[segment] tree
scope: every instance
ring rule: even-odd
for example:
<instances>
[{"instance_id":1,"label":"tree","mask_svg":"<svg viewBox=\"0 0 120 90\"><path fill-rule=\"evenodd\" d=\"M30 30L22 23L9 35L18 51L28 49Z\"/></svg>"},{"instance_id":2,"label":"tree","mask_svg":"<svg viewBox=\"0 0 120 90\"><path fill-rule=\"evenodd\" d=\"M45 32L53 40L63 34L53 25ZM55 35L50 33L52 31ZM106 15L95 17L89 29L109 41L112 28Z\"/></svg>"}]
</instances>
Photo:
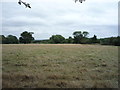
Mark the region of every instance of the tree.
<instances>
[{"instance_id":1,"label":"tree","mask_svg":"<svg viewBox=\"0 0 120 90\"><path fill-rule=\"evenodd\" d=\"M73 43L73 38L71 37L68 38L68 43Z\"/></svg>"},{"instance_id":2,"label":"tree","mask_svg":"<svg viewBox=\"0 0 120 90\"><path fill-rule=\"evenodd\" d=\"M83 31L83 37L86 38L87 37L89 33L87 31Z\"/></svg>"},{"instance_id":3,"label":"tree","mask_svg":"<svg viewBox=\"0 0 120 90\"><path fill-rule=\"evenodd\" d=\"M62 35L52 35L52 37L50 37L50 42L53 43L63 43L65 39Z\"/></svg>"},{"instance_id":4,"label":"tree","mask_svg":"<svg viewBox=\"0 0 120 90\"><path fill-rule=\"evenodd\" d=\"M97 43L97 36L95 34L91 39L92 41L90 42L94 43Z\"/></svg>"},{"instance_id":5,"label":"tree","mask_svg":"<svg viewBox=\"0 0 120 90\"><path fill-rule=\"evenodd\" d=\"M113 44L117 46L120 46L120 36L116 37L113 41Z\"/></svg>"},{"instance_id":6,"label":"tree","mask_svg":"<svg viewBox=\"0 0 120 90\"><path fill-rule=\"evenodd\" d=\"M9 34L6 38L6 43L9 44L18 44L18 40L16 36L10 35Z\"/></svg>"},{"instance_id":7,"label":"tree","mask_svg":"<svg viewBox=\"0 0 120 90\"><path fill-rule=\"evenodd\" d=\"M6 44L7 42L6 37L4 35L0 35L0 44Z\"/></svg>"},{"instance_id":8,"label":"tree","mask_svg":"<svg viewBox=\"0 0 120 90\"><path fill-rule=\"evenodd\" d=\"M119 36L117 37L113 37L100 39L100 44L105 45L111 45L120 46L120 37Z\"/></svg>"},{"instance_id":9,"label":"tree","mask_svg":"<svg viewBox=\"0 0 120 90\"><path fill-rule=\"evenodd\" d=\"M34 37L32 37L32 33L30 32L25 31L21 33L21 37L19 39L20 44L21 43L26 43L24 44L31 43L34 39Z\"/></svg>"},{"instance_id":10,"label":"tree","mask_svg":"<svg viewBox=\"0 0 120 90\"><path fill-rule=\"evenodd\" d=\"M83 37L83 35L81 31L76 31L73 33L74 39L74 43L80 44Z\"/></svg>"}]
</instances>

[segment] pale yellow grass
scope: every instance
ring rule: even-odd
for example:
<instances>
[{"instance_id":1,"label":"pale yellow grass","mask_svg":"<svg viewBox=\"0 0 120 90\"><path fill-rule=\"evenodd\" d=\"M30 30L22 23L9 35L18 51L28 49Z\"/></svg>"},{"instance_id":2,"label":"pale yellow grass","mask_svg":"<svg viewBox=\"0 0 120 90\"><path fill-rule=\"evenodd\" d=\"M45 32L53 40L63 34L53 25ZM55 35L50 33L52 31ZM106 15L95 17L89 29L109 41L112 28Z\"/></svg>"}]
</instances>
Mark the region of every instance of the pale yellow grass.
<instances>
[{"instance_id":1,"label":"pale yellow grass","mask_svg":"<svg viewBox=\"0 0 120 90\"><path fill-rule=\"evenodd\" d=\"M62 87L79 88L85 88L83 87L90 88L117 88L118 86L118 47L114 46L110 46L92 45L71 44L22 44L16 45L10 44L12 45L3 45L3 50L2 54L3 60L3 87L8 88L20 88L25 87L32 88L30 87L39 88L43 87L52 88Z\"/></svg>"}]
</instances>

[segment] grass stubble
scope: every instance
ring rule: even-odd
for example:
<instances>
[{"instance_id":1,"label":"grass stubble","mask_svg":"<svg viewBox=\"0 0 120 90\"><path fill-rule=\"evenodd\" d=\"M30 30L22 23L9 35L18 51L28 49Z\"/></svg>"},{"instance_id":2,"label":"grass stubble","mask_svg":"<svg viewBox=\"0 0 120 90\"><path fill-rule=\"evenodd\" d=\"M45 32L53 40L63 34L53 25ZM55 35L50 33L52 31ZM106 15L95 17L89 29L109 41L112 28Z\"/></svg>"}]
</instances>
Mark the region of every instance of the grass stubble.
<instances>
[{"instance_id":1,"label":"grass stubble","mask_svg":"<svg viewBox=\"0 0 120 90\"><path fill-rule=\"evenodd\" d=\"M2 87L5 88L118 88L118 47L114 46L110 46L92 45L71 44L22 44L18 45L14 44L10 44L8 45L2 45Z\"/></svg>"}]
</instances>

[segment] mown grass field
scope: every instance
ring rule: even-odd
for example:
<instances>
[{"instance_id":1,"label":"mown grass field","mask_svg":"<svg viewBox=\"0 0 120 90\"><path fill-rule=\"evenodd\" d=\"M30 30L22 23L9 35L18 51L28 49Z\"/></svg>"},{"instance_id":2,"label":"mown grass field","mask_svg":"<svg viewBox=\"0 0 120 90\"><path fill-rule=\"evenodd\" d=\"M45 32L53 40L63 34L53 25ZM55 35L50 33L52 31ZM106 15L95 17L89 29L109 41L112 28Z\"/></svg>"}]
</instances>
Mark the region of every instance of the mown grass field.
<instances>
[{"instance_id":1,"label":"mown grass field","mask_svg":"<svg viewBox=\"0 0 120 90\"><path fill-rule=\"evenodd\" d=\"M2 69L3 71L2 75L3 79L3 88L118 88L118 47L114 46L110 46L92 45L83 45L77 44L79 45L69 44L70 45L64 44L63 45L57 44L33 44L23 45L25 44L14 45L10 44L12 45L2 45L2 65L3 65Z\"/></svg>"}]
</instances>

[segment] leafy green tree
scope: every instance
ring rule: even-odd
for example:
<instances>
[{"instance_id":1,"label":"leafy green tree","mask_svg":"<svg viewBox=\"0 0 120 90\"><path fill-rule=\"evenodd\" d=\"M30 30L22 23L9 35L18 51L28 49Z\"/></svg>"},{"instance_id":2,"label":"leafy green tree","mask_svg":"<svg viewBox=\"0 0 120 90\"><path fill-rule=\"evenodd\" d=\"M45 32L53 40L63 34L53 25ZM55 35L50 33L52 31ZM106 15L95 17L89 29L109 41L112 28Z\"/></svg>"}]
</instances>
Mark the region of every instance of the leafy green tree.
<instances>
[{"instance_id":1,"label":"leafy green tree","mask_svg":"<svg viewBox=\"0 0 120 90\"><path fill-rule=\"evenodd\" d=\"M90 39L88 38L83 38L81 41L82 44L90 44Z\"/></svg>"},{"instance_id":2,"label":"leafy green tree","mask_svg":"<svg viewBox=\"0 0 120 90\"><path fill-rule=\"evenodd\" d=\"M86 38L87 37L89 33L87 31L83 31L83 33L82 33L84 38Z\"/></svg>"},{"instance_id":3,"label":"leafy green tree","mask_svg":"<svg viewBox=\"0 0 120 90\"><path fill-rule=\"evenodd\" d=\"M74 39L74 43L80 44L83 37L83 35L81 31L76 31L73 33Z\"/></svg>"},{"instance_id":4,"label":"leafy green tree","mask_svg":"<svg viewBox=\"0 0 120 90\"><path fill-rule=\"evenodd\" d=\"M105 45L111 45L120 46L120 37L119 36L117 37L113 37L100 39L100 44Z\"/></svg>"},{"instance_id":5,"label":"leafy green tree","mask_svg":"<svg viewBox=\"0 0 120 90\"><path fill-rule=\"evenodd\" d=\"M67 43L73 43L74 41L74 40L70 35L70 37L64 40L63 43L69 44Z\"/></svg>"},{"instance_id":6,"label":"leafy green tree","mask_svg":"<svg viewBox=\"0 0 120 90\"><path fill-rule=\"evenodd\" d=\"M120 36L119 36L115 38L114 37L113 43L114 45L119 46L120 46Z\"/></svg>"},{"instance_id":7,"label":"leafy green tree","mask_svg":"<svg viewBox=\"0 0 120 90\"><path fill-rule=\"evenodd\" d=\"M2 44L2 35L0 35L0 44Z\"/></svg>"},{"instance_id":8,"label":"leafy green tree","mask_svg":"<svg viewBox=\"0 0 120 90\"><path fill-rule=\"evenodd\" d=\"M73 38L71 37L68 38L68 43L73 43Z\"/></svg>"},{"instance_id":9,"label":"leafy green tree","mask_svg":"<svg viewBox=\"0 0 120 90\"><path fill-rule=\"evenodd\" d=\"M52 37L50 37L50 43L63 43L65 39L62 35L52 35Z\"/></svg>"},{"instance_id":10,"label":"leafy green tree","mask_svg":"<svg viewBox=\"0 0 120 90\"><path fill-rule=\"evenodd\" d=\"M34 40L34 36L33 38L32 35L33 33L25 31L21 33L21 37L19 39L20 43L26 43L24 44L30 43Z\"/></svg>"},{"instance_id":11,"label":"leafy green tree","mask_svg":"<svg viewBox=\"0 0 120 90\"><path fill-rule=\"evenodd\" d=\"M9 44L18 44L18 40L16 36L10 35L9 34L6 38L6 43Z\"/></svg>"},{"instance_id":12,"label":"leafy green tree","mask_svg":"<svg viewBox=\"0 0 120 90\"><path fill-rule=\"evenodd\" d=\"M92 42L93 43L97 43L97 36L95 35L91 38Z\"/></svg>"},{"instance_id":13,"label":"leafy green tree","mask_svg":"<svg viewBox=\"0 0 120 90\"><path fill-rule=\"evenodd\" d=\"M6 37L4 35L0 35L0 44L6 44L7 42Z\"/></svg>"}]
</instances>

